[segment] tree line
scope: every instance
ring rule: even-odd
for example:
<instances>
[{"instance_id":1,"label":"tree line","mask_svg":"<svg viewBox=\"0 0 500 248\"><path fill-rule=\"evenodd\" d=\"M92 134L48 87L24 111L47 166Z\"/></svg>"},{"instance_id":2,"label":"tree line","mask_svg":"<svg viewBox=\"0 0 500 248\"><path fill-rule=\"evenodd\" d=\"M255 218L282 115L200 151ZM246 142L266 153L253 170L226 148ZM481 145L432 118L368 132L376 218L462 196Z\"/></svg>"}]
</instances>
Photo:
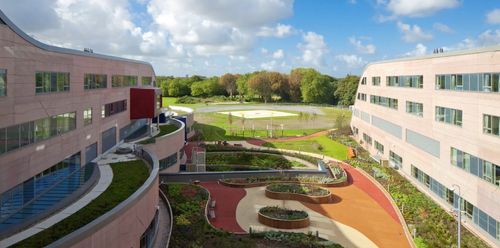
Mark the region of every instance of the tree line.
<instances>
[{"instance_id":1,"label":"tree line","mask_svg":"<svg viewBox=\"0 0 500 248\"><path fill-rule=\"evenodd\" d=\"M164 96L180 97L183 96L204 97L221 96L227 96L234 99L247 100L259 100L267 103L271 101L302 103L332 104L345 106L354 104L355 96L359 80L359 76L349 75L343 78L336 78L320 73L314 69L310 68L297 68L292 70L289 74L271 71L259 71L243 74L235 74L227 73L219 77L205 77L196 75L189 77L156 76L157 83L161 88Z\"/></svg>"}]
</instances>

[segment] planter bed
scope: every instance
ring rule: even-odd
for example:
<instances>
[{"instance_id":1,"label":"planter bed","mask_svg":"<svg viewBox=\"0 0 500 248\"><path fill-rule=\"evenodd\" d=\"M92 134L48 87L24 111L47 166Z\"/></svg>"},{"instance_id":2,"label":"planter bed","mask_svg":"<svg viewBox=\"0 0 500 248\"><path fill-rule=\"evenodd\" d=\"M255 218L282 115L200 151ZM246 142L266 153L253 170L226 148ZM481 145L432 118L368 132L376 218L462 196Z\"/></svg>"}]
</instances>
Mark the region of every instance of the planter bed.
<instances>
[{"instance_id":1,"label":"planter bed","mask_svg":"<svg viewBox=\"0 0 500 248\"><path fill-rule=\"evenodd\" d=\"M347 174L343 168L338 165L333 165L331 164L327 166L327 168L334 177L338 177L335 179L339 181L340 182L333 187L341 187L346 186L349 184L347 178L348 180Z\"/></svg>"},{"instance_id":2,"label":"planter bed","mask_svg":"<svg viewBox=\"0 0 500 248\"><path fill-rule=\"evenodd\" d=\"M310 224L310 220L307 212L299 210L291 210L278 207L269 207L269 206L260 209L258 213L258 219L261 224L272 227L282 229L295 229L308 227Z\"/></svg>"},{"instance_id":3,"label":"planter bed","mask_svg":"<svg viewBox=\"0 0 500 248\"><path fill-rule=\"evenodd\" d=\"M307 180L308 177L302 177L303 180L298 179L298 177L257 177L253 178L244 178L222 179L218 180L222 185L230 187L242 188L246 188L255 187L265 186L272 183L299 183L304 184L315 185L325 187L334 187L345 182L342 181L335 181L330 178L326 179L326 177L316 177L319 178L325 178L326 181L321 182L321 181L316 182Z\"/></svg>"},{"instance_id":4,"label":"planter bed","mask_svg":"<svg viewBox=\"0 0 500 248\"><path fill-rule=\"evenodd\" d=\"M311 185L295 184L272 184L268 186L267 185L265 193L266 197L273 199L284 200L294 200L303 202L307 202L317 204L321 204L330 203L332 198L331 192L327 189L320 187Z\"/></svg>"}]
</instances>

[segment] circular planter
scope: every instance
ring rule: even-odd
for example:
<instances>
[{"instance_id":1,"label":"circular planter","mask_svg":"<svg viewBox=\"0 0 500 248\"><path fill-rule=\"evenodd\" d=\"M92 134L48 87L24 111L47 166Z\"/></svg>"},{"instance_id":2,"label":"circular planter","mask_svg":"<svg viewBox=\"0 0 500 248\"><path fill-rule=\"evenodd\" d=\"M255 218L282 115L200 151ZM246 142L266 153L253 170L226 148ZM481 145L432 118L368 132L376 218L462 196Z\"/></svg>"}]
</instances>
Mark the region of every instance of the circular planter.
<instances>
[{"instance_id":1,"label":"circular planter","mask_svg":"<svg viewBox=\"0 0 500 248\"><path fill-rule=\"evenodd\" d=\"M330 203L332 199L332 194L327 189L321 188L328 191L328 194L323 196L315 196L303 194L287 192L282 192L272 191L267 188L269 187L266 187L265 193L266 197L273 199L284 200L294 200L302 202L307 202L315 204L321 204Z\"/></svg>"},{"instance_id":2,"label":"circular planter","mask_svg":"<svg viewBox=\"0 0 500 248\"><path fill-rule=\"evenodd\" d=\"M258 221L262 224L272 227L282 229L295 229L308 227L310 225L310 221L309 217L303 219L293 220L287 220L272 218L262 214L259 211L258 216Z\"/></svg>"}]
</instances>

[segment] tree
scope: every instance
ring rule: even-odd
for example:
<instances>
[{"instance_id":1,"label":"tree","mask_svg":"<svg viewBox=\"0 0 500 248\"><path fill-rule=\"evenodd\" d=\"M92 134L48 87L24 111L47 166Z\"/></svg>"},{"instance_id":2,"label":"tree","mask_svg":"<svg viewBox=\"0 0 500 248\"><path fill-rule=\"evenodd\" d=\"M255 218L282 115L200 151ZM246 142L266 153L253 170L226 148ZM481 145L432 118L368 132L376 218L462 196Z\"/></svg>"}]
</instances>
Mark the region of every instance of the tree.
<instances>
[{"instance_id":1,"label":"tree","mask_svg":"<svg viewBox=\"0 0 500 248\"><path fill-rule=\"evenodd\" d=\"M291 71L289 78L289 92L290 100L293 102L300 102L301 100L301 83L302 77L303 75L301 71L297 69L295 69Z\"/></svg>"},{"instance_id":2,"label":"tree","mask_svg":"<svg viewBox=\"0 0 500 248\"><path fill-rule=\"evenodd\" d=\"M219 85L219 79L216 77L211 77L213 78L209 78L202 81L192 83L191 88L191 92L192 96L197 96L208 97L218 95L220 95L224 93L224 89Z\"/></svg>"},{"instance_id":3,"label":"tree","mask_svg":"<svg viewBox=\"0 0 500 248\"><path fill-rule=\"evenodd\" d=\"M249 79L248 84L249 88L253 90L256 93L263 99L266 104L268 102L267 101L271 99L272 93L271 83L266 75L266 72L262 72L254 75Z\"/></svg>"},{"instance_id":4,"label":"tree","mask_svg":"<svg viewBox=\"0 0 500 248\"><path fill-rule=\"evenodd\" d=\"M267 76L270 82L273 93L278 95L282 98L281 99L286 101L290 99L290 88L287 76L282 74L278 72L269 72L268 71Z\"/></svg>"},{"instance_id":5,"label":"tree","mask_svg":"<svg viewBox=\"0 0 500 248\"><path fill-rule=\"evenodd\" d=\"M337 82L337 87L334 93L338 105L348 106L354 104L355 96L357 89L359 80L358 76L347 75L345 78L341 79Z\"/></svg>"},{"instance_id":6,"label":"tree","mask_svg":"<svg viewBox=\"0 0 500 248\"><path fill-rule=\"evenodd\" d=\"M236 92L237 88L236 82L237 78L235 75L228 73L227 73L223 75L219 80L220 85L224 88L229 95L231 98L235 92Z\"/></svg>"},{"instance_id":7,"label":"tree","mask_svg":"<svg viewBox=\"0 0 500 248\"><path fill-rule=\"evenodd\" d=\"M232 127L233 119L232 114L230 111L228 114L228 118L229 130L232 135Z\"/></svg>"},{"instance_id":8,"label":"tree","mask_svg":"<svg viewBox=\"0 0 500 248\"><path fill-rule=\"evenodd\" d=\"M301 88L302 94L302 98L304 102L317 103L333 103L333 83L331 78L325 75L318 74L311 75L311 77L303 77L303 80L312 80L303 82Z\"/></svg>"},{"instance_id":9,"label":"tree","mask_svg":"<svg viewBox=\"0 0 500 248\"><path fill-rule=\"evenodd\" d=\"M169 81L167 87L168 91L168 95L171 96L177 97L182 96L189 95L191 94L190 89L190 88L187 83L183 80L179 78L176 78Z\"/></svg>"},{"instance_id":10,"label":"tree","mask_svg":"<svg viewBox=\"0 0 500 248\"><path fill-rule=\"evenodd\" d=\"M248 73L246 74L245 74L238 76L236 81L237 91L241 100L246 95L248 95L248 81L251 76L252 75Z\"/></svg>"}]
</instances>

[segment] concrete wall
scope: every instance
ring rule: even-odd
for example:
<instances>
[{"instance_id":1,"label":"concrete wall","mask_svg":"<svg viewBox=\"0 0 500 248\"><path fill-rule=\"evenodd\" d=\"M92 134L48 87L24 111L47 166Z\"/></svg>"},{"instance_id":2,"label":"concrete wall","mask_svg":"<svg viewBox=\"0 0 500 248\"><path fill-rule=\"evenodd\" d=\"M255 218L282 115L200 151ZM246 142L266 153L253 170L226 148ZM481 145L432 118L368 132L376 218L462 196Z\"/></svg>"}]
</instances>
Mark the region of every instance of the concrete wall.
<instances>
[{"instance_id":1,"label":"concrete wall","mask_svg":"<svg viewBox=\"0 0 500 248\"><path fill-rule=\"evenodd\" d=\"M451 164L450 159L450 147L454 147L463 151L491 162L500 165L500 137L482 133L482 114L500 116L500 93L490 93L443 90L435 90L435 74L495 72L500 72L500 48L496 47L487 51L475 52L447 56L445 52L442 56L433 56L429 58L378 63L367 66L362 76L367 78L367 85L359 85L358 92L370 95L376 95L394 98L398 98L398 110L388 108L370 103L370 96L366 102L357 99L354 108L387 120L403 127L402 139L397 138L357 117L353 116L351 124L359 129L359 133L356 139L361 142L364 132L385 146L384 154L380 154L384 159L388 159L390 150L403 157L403 168L399 171L411 179L411 165L414 165L447 187L451 189L453 184L460 185L462 197L494 218L500 221L500 188ZM406 142L406 128L440 142L440 156L436 157ZM386 86L386 76L396 76L398 75L423 75L424 84L422 89L394 87ZM462 127L435 121L435 106L439 106L463 110L463 123ZM418 117L406 112L406 101L423 103L424 108L423 117ZM372 86L371 81L371 76L381 76L381 86ZM378 153L374 146L362 145L373 154Z\"/></svg>"},{"instance_id":2,"label":"concrete wall","mask_svg":"<svg viewBox=\"0 0 500 248\"><path fill-rule=\"evenodd\" d=\"M77 111L77 129L57 137L37 143L0 155L0 193L30 178L76 152L81 151L82 161L85 161L85 147L97 142L99 154L101 150L100 138L101 132L111 127L116 126L118 130L130 123L128 111L123 112L101 120L101 105L108 103L126 99L130 110L129 88L111 88L111 76L115 74L128 75L137 75L139 79L143 76L152 76L154 81L154 72L151 66L143 63L138 63L93 57L51 52L36 47L16 34L7 25L0 25L0 68L7 69L7 96L0 97L0 128L35 120L58 114ZM70 72L70 92L35 94L35 71ZM83 90L84 73L108 74L108 89ZM83 127L83 110L89 107L93 108L93 124Z\"/></svg>"},{"instance_id":3,"label":"concrete wall","mask_svg":"<svg viewBox=\"0 0 500 248\"><path fill-rule=\"evenodd\" d=\"M174 173L179 172L181 161L180 157L181 157L180 151L184 146L185 135L184 128L184 123L175 119L171 119L172 123L178 126L178 130L169 134L156 138L156 142L151 144L143 145L147 148L154 152L160 161L161 160L173 154L173 153L177 153L177 160L176 164L165 169L161 171L163 172Z\"/></svg>"}]
</instances>

